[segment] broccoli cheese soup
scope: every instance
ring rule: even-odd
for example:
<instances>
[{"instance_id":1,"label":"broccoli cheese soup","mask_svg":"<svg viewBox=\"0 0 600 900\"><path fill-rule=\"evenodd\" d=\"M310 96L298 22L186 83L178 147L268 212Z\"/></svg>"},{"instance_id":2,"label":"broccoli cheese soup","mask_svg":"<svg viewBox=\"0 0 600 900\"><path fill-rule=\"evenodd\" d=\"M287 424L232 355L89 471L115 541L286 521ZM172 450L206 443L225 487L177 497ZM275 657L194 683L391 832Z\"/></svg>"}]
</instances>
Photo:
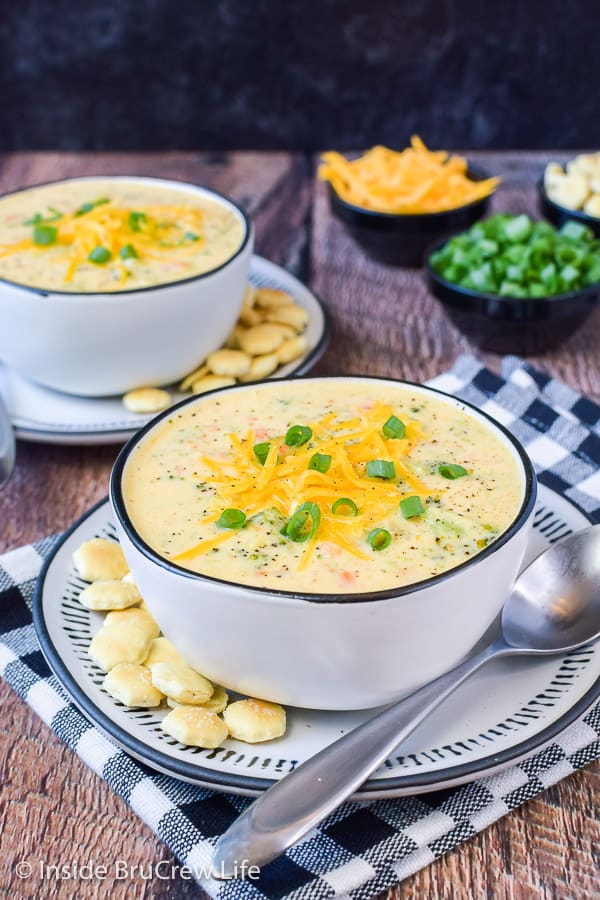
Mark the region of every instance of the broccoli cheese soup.
<instances>
[{"instance_id":1,"label":"broccoli cheese soup","mask_svg":"<svg viewBox=\"0 0 600 900\"><path fill-rule=\"evenodd\" d=\"M451 569L479 553L507 529L519 514L524 495L524 479L515 449L489 426L444 396L411 386L370 380L333 378L273 383L220 392L181 407L156 425L130 454L122 480L124 504L135 529L157 554L184 568L230 582L308 593L342 594L383 590L418 582Z\"/></svg>"},{"instance_id":2,"label":"broccoli cheese soup","mask_svg":"<svg viewBox=\"0 0 600 900\"><path fill-rule=\"evenodd\" d=\"M246 232L243 217L230 204L215 197L188 190L140 180L92 178L62 181L0 197L0 277L19 284L42 289L86 293L132 290L177 281L209 272L229 260L241 246Z\"/></svg>"}]
</instances>

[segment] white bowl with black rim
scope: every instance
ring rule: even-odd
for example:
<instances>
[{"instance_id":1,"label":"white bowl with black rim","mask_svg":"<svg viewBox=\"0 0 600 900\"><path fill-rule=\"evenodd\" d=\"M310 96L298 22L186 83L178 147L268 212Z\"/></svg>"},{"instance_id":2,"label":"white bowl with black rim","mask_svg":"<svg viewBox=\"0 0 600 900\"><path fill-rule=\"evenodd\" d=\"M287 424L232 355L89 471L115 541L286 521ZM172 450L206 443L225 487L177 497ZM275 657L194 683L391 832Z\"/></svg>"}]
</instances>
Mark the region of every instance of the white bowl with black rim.
<instances>
[{"instance_id":1,"label":"white bowl with black rim","mask_svg":"<svg viewBox=\"0 0 600 900\"><path fill-rule=\"evenodd\" d=\"M104 183L131 182L146 186L176 190L189 197L206 198L230 210L243 226L240 246L225 262L208 271L179 280L128 290L87 293L30 287L0 278L0 359L10 368L41 384L59 391L92 397L123 393L137 387L169 384L180 379L211 352L221 346L237 320L243 299L253 247L253 230L247 215L235 202L213 190L180 181L136 176L94 176L64 181Z\"/></svg>"},{"instance_id":2,"label":"white bowl with black rim","mask_svg":"<svg viewBox=\"0 0 600 900\"><path fill-rule=\"evenodd\" d=\"M123 443L149 421L152 416L133 412L124 407L121 396L95 397L83 397L52 390L23 377L0 362L0 397L4 402L17 437L23 440L56 444L92 445ZM308 313L308 323L303 334L307 343L306 352L292 362L280 367L269 377L273 378L304 374L311 370L324 354L330 339L331 325L327 307L314 290L276 263L255 254L251 257L248 282L251 286L285 291ZM185 396L179 392L170 389L172 401L177 402Z\"/></svg>"},{"instance_id":3,"label":"white bowl with black rim","mask_svg":"<svg viewBox=\"0 0 600 900\"><path fill-rule=\"evenodd\" d=\"M432 388L390 379L369 379L384 385L408 386L418 394L431 395L465 413L485 426L515 459L520 480L520 506L509 527L492 543L467 560L441 574L413 584L368 593L326 594L293 592L232 582L191 571L163 558L142 539L129 514L123 492L123 482L133 450L154 437L155 429L184 406L212 402L211 393L189 399L154 419L122 449L112 470L110 494L119 539L131 570L148 607L163 632L193 667L218 683L247 695L301 707L336 710L367 708L389 703L453 667L470 652L498 615L522 561L531 529L537 490L534 468L521 445L503 426L469 404ZM352 389L352 375L337 377ZM254 386L224 388L228 391L247 391Z\"/></svg>"}]
</instances>

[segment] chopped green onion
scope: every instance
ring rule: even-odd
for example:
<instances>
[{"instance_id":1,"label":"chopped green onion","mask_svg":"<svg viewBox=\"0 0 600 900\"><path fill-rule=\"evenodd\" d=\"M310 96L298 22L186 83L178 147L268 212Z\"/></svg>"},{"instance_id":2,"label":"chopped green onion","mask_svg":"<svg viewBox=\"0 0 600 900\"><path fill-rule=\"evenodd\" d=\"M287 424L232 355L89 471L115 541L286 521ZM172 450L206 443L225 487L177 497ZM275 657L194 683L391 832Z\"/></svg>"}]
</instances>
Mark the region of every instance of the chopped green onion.
<instances>
[{"instance_id":1,"label":"chopped green onion","mask_svg":"<svg viewBox=\"0 0 600 900\"><path fill-rule=\"evenodd\" d=\"M190 231L186 231L188 232L185 232L184 237L186 240L194 242L199 240L199 236L195 233Z\"/></svg>"},{"instance_id":2,"label":"chopped green onion","mask_svg":"<svg viewBox=\"0 0 600 900\"><path fill-rule=\"evenodd\" d=\"M332 459L331 455L320 453L315 453L311 458L308 465L308 469L317 471L321 473L326 473L330 467Z\"/></svg>"},{"instance_id":3,"label":"chopped green onion","mask_svg":"<svg viewBox=\"0 0 600 900\"><path fill-rule=\"evenodd\" d=\"M57 228L51 225L41 224L35 226L33 232L33 243L39 246L47 246L55 243L57 235Z\"/></svg>"},{"instance_id":4,"label":"chopped green onion","mask_svg":"<svg viewBox=\"0 0 600 900\"><path fill-rule=\"evenodd\" d=\"M492 268L490 263L486 262L478 268L472 269L470 273L467 277L470 283L469 286L481 292L491 292L494 288L494 284Z\"/></svg>"},{"instance_id":5,"label":"chopped green onion","mask_svg":"<svg viewBox=\"0 0 600 900\"><path fill-rule=\"evenodd\" d=\"M332 512L334 515L349 516L356 517L359 512L357 505L351 498L339 498L332 504Z\"/></svg>"},{"instance_id":6,"label":"chopped green onion","mask_svg":"<svg viewBox=\"0 0 600 900\"><path fill-rule=\"evenodd\" d=\"M555 258L560 265L567 265L571 263L580 263L584 255L573 242L566 242L556 248Z\"/></svg>"},{"instance_id":7,"label":"chopped green onion","mask_svg":"<svg viewBox=\"0 0 600 900\"><path fill-rule=\"evenodd\" d=\"M262 442L254 445L253 450L254 454L261 465L265 464L271 446L270 442Z\"/></svg>"},{"instance_id":8,"label":"chopped green onion","mask_svg":"<svg viewBox=\"0 0 600 900\"><path fill-rule=\"evenodd\" d=\"M236 508L227 508L222 513L220 517L217 521L218 526L229 529L238 529L242 527L246 521L246 514L242 511Z\"/></svg>"},{"instance_id":9,"label":"chopped green onion","mask_svg":"<svg viewBox=\"0 0 600 900\"><path fill-rule=\"evenodd\" d=\"M583 238L591 238L593 235L588 227L574 220L568 220L560 229L560 234L564 237L577 241L581 240Z\"/></svg>"},{"instance_id":10,"label":"chopped green onion","mask_svg":"<svg viewBox=\"0 0 600 900\"><path fill-rule=\"evenodd\" d=\"M56 221L62 218L62 213L54 207L48 205L47 209L52 214L48 216L44 216L40 213L37 213L33 216L22 223L26 225L36 225Z\"/></svg>"},{"instance_id":11,"label":"chopped green onion","mask_svg":"<svg viewBox=\"0 0 600 900\"><path fill-rule=\"evenodd\" d=\"M441 476L447 479L452 480L465 476L468 474L467 470L459 464L447 464L438 466L438 471Z\"/></svg>"},{"instance_id":12,"label":"chopped green onion","mask_svg":"<svg viewBox=\"0 0 600 900\"><path fill-rule=\"evenodd\" d=\"M556 266L554 262L550 262L542 268L539 273L540 280L544 283L548 285L553 284L556 277L557 271Z\"/></svg>"},{"instance_id":13,"label":"chopped green onion","mask_svg":"<svg viewBox=\"0 0 600 900\"><path fill-rule=\"evenodd\" d=\"M575 221L568 221L558 230L545 221L534 222L526 215L515 216L498 214L480 222L466 231L451 238L429 258L430 266L445 280L476 292L520 299L536 298L577 291L600 282L600 243L589 228Z\"/></svg>"},{"instance_id":14,"label":"chopped green onion","mask_svg":"<svg viewBox=\"0 0 600 900\"><path fill-rule=\"evenodd\" d=\"M570 286L577 280L579 276L579 272L574 266L569 264L564 267L560 272L559 275L562 281L566 286Z\"/></svg>"},{"instance_id":15,"label":"chopped green onion","mask_svg":"<svg viewBox=\"0 0 600 900\"><path fill-rule=\"evenodd\" d=\"M147 218L145 212L136 211L132 211L129 215L128 220L129 226L133 232L137 232L141 231L143 226L146 222Z\"/></svg>"},{"instance_id":16,"label":"chopped green onion","mask_svg":"<svg viewBox=\"0 0 600 900\"><path fill-rule=\"evenodd\" d=\"M393 461L391 461L376 459L367 462L366 470L369 477L375 477L389 480L395 477L395 465Z\"/></svg>"},{"instance_id":17,"label":"chopped green onion","mask_svg":"<svg viewBox=\"0 0 600 900\"><path fill-rule=\"evenodd\" d=\"M492 257L498 252L499 246L497 241L490 239L482 238L479 243L479 248L480 252L484 258Z\"/></svg>"},{"instance_id":18,"label":"chopped green onion","mask_svg":"<svg viewBox=\"0 0 600 900\"><path fill-rule=\"evenodd\" d=\"M504 231L506 238L513 243L521 243L530 237L533 229L533 225L530 219L526 214L522 214L513 218L509 218L505 224Z\"/></svg>"},{"instance_id":19,"label":"chopped green onion","mask_svg":"<svg viewBox=\"0 0 600 900\"><path fill-rule=\"evenodd\" d=\"M405 425L399 418L392 414L384 424L382 428L383 435L387 438L396 439L400 439L404 437L405 433Z\"/></svg>"},{"instance_id":20,"label":"chopped green onion","mask_svg":"<svg viewBox=\"0 0 600 900\"><path fill-rule=\"evenodd\" d=\"M498 292L500 296L508 296L518 298L523 296L523 288L517 283L506 280L503 280L500 285Z\"/></svg>"},{"instance_id":21,"label":"chopped green onion","mask_svg":"<svg viewBox=\"0 0 600 900\"><path fill-rule=\"evenodd\" d=\"M371 547L375 551L380 551L386 548L390 545L392 538L390 533L388 530L381 528L375 528L369 534L367 540Z\"/></svg>"},{"instance_id":22,"label":"chopped green onion","mask_svg":"<svg viewBox=\"0 0 600 900\"><path fill-rule=\"evenodd\" d=\"M544 297L546 294L544 287L540 282L529 282L529 295L532 297Z\"/></svg>"},{"instance_id":23,"label":"chopped green onion","mask_svg":"<svg viewBox=\"0 0 600 900\"><path fill-rule=\"evenodd\" d=\"M298 507L281 533L294 542L304 542L312 538L319 526L321 519L321 515L319 505L313 502L305 502Z\"/></svg>"},{"instance_id":24,"label":"chopped green onion","mask_svg":"<svg viewBox=\"0 0 600 900\"><path fill-rule=\"evenodd\" d=\"M96 200L91 202L87 202L83 204L77 209L75 213L75 217L79 217L90 212L95 208L101 205L106 204L110 202L110 197L101 197Z\"/></svg>"},{"instance_id":25,"label":"chopped green onion","mask_svg":"<svg viewBox=\"0 0 600 900\"><path fill-rule=\"evenodd\" d=\"M119 254L122 259L138 259L138 254L135 248L132 244L127 244L121 248Z\"/></svg>"},{"instance_id":26,"label":"chopped green onion","mask_svg":"<svg viewBox=\"0 0 600 900\"><path fill-rule=\"evenodd\" d=\"M88 256L88 260L96 264L104 264L108 262L112 256L111 252L105 247L100 245L96 247L92 250Z\"/></svg>"},{"instance_id":27,"label":"chopped green onion","mask_svg":"<svg viewBox=\"0 0 600 900\"><path fill-rule=\"evenodd\" d=\"M285 436L285 444L291 447L298 447L303 445L311 439L313 433L311 427L299 425L295 425L289 428Z\"/></svg>"},{"instance_id":28,"label":"chopped green onion","mask_svg":"<svg viewBox=\"0 0 600 900\"><path fill-rule=\"evenodd\" d=\"M400 507L403 517L407 519L419 516L423 514L425 510L420 497L414 495L405 498L400 501Z\"/></svg>"}]
</instances>

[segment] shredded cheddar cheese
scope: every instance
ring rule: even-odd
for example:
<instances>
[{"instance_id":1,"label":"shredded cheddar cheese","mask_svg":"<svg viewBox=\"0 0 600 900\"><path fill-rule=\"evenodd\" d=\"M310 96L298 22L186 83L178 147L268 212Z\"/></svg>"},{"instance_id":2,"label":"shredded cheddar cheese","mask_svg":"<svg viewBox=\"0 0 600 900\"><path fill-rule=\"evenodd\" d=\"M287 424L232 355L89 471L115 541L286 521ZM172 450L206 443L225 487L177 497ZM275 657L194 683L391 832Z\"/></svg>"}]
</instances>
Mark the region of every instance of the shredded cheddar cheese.
<instances>
[{"instance_id":1,"label":"shredded cheddar cheese","mask_svg":"<svg viewBox=\"0 0 600 900\"><path fill-rule=\"evenodd\" d=\"M396 214L417 214L441 212L473 202L492 193L500 181L497 177L474 182L469 176L467 162L463 157L449 154L445 151L430 151L416 134L411 139L411 146L400 152L381 146L376 146L357 159L349 160L339 153L332 151L323 154L318 177L329 182L337 194L344 200L354 205L381 212Z\"/></svg>"},{"instance_id":2,"label":"shredded cheddar cheese","mask_svg":"<svg viewBox=\"0 0 600 900\"><path fill-rule=\"evenodd\" d=\"M45 230L46 242L36 241L36 228L32 229L32 236L14 243L0 245L0 259L24 251L47 254L49 250L60 250L50 254L51 262L64 266L64 284L70 283L79 267L86 262L110 263L122 281L128 277L128 259L161 259L168 255L177 259L183 259L196 252L202 237L203 214L200 209L189 206L170 204L149 206L136 210L115 204L107 197L72 212L60 214L47 220L40 219L40 226ZM101 256L94 260L93 253L99 249L103 251Z\"/></svg>"},{"instance_id":3,"label":"shredded cheddar cheese","mask_svg":"<svg viewBox=\"0 0 600 900\"><path fill-rule=\"evenodd\" d=\"M251 430L242 439L235 433L228 434L231 450L226 459L200 458L210 474L208 481L215 490L219 509L202 520L201 525L215 524L223 508L239 509L249 518L267 509L275 509L288 519L304 504L315 503L319 506L320 522L306 543L299 567L306 567L318 542L329 542L361 559L370 558L363 548L365 535L407 496L438 497L441 491L428 486L411 470L409 459L412 448L426 437L418 421L404 420L404 436L392 439L383 437L382 426L394 413L391 406L378 402L360 416L340 421L331 413L309 426L313 436L301 447L289 447L281 435L268 439L269 449L262 466L254 451L256 436ZM236 534L234 529L207 538L172 558L176 561L185 561L207 552ZM367 475L367 464L374 459L386 460L393 464L395 476L385 480ZM356 505L358 514L349 516L333 514L334 501L349 497ZM308 467L316 453L331 458L326 472Z\"/></svg>"}]
</instances>

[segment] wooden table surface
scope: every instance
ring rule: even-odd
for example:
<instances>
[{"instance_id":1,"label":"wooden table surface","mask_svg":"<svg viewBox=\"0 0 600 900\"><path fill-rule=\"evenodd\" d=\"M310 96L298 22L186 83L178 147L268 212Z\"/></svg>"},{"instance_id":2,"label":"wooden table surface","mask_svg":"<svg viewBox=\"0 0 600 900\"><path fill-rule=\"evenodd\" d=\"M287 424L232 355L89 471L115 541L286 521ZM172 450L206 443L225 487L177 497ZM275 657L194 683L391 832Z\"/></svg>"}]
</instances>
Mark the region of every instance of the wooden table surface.
<instances>
[{"instance_id":1,"label":"wooden table surface","mask_svg":"<svg viewBox=\"0 0 600 900\"><path fill-rule=\"evenodd\" d=\"M313 286L331 310L334 331L329 350L316 371L323 373L358 372L425 380L450 366L459 353L470 350L467 341L449 324L424 286L419 271L386 268L369 261L330 216L323 187L314 178L315 160L303 154L246 152L225 155L212 153L124 154L78 154L24 153L0 156L0 193L44 181L85 174L146 174L204 183L232 196L247 208L256 226L256 251L290 269ZM202 897L203 893L190 882L135 879L127 882L59 883L55 891L15 879L13 872L17 860L60 862L93 860L110 864L117 854L131 865L171 859L167 849L120 799L68 749L4 683L0 687L0 896L31 897ZM599 893L598 858L600 835L598 808L600 766L596 764L556 785L388 893L386 898L585 898ZM110 467L118 449L114 447L58 447L19 442L16 474L0 496L0 552L62 530L106 493ZM600 308L577 335L559 350L531 359L537 366L600 400ZM535 212L535 183L549 154L471 154L504 180L494 202L497 209ZM487 364L498 370L500 358L486 355Z\"/></svg>"}]
</instances>

